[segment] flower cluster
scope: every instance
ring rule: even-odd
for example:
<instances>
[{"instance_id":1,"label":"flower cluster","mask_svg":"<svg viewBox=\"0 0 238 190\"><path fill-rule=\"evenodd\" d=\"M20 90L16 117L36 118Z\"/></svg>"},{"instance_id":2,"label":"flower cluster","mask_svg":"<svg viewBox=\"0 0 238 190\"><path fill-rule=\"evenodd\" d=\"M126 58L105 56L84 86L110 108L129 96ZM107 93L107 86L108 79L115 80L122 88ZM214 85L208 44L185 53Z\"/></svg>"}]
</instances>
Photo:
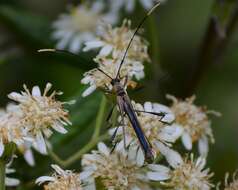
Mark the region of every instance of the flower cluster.
<instances>
[{"instance_id":1,"label":"flower cluster","mask_svg":"<svg viewBox=\"0 0 238 190\"><path fill-rule=\"evenodd\" d=\"M149 184L150 181L153 180L153 175L160 174L155 172L151 176L152 169L155 165L142 166L138 159L134 159L137 158L136 151L132 151L126 152L116 151L110 154L110 149L103 143L98 143L98 150L94 150L91 154L85 154L82 160L83 171L81 174L82 180L86 180L95 183L95 179L100 179L103 185L106 189L115 190L119 189L122 190L135 190L133 189L141 190L148 189L148 190L152 189ZM154 181L159 181L158 179ZM87 185L91 185L90 183Z\"/></svg>"},{"instance_id":2,"label":"flower cluster","mask_svg":"<svg viewBox=\"0 0 238 190\"><path fill-rule=\"evenodd\" d=\"M68 49L72 52L78 52L81 48L84 42L94 39L97 33L99 33L99 26L101 22L111 23L112 24L116 22L117 20L116 14L114 12L110 12L104 13L104 5L102 1L98 1L90 6L86 4L83 4L75 7L71 7L68 13L62 14L53 24L54 32L52 37L58 41L56 47L60 49Z\"/></svg>"},{"instance_id":3,"label":"flower cluster","mask_svg":"<svg viewBox=\"0 0 238 190\"><path fill-rule=\"evenodd\" d=\"M106 23L115 24L118 22L120 15L122 7L128 12L132 12L134 10L135 6L137 0L103 0L105 1L100 0L91 3L89 2L84 2L77 6L71 6L68 13L64 13L60 15L58 19L53 23L53 27L54 31L52 35L53 39L57 40L56 48L63 49L67 49L72 52L79 52L82 48L84 42L87 42L96 38L97 34L103 33L106 31L101 31L100 28L102 22ZM148 10L152 8L156 3L163 3L167 0L138 0L144 9ZM96 46L102 46L101 42L100 44L96 44ZM121 35L122 33L126 31L122 31Z\"/></svg>"},{"instance_id":4,"label":"flower cluster","mask_svg":"<svg viewBox=\"0 0 238 190\"><path fill-rule=\"evenodd\" d=\"M9 104L6 109L6 111L2 111L0 117L0 155L3 154L5 145L11 143L15 143L17 147L24 155L29 164L33 166L34 162L32 153L30 149L32 146L42 154L46 154L47 152L46 143L45 138L49 138L53 133L53 129L58 132L64 134L67 132L63 125L70 125L71 123L68 119L68 111L63 108L63 105L68 103L57 101L54 97L63 93L54 91L48 96L48 93L52 86L49 82L42 94L38 86L33 86L32 93L24 84L24 89L21 93L13 92L8 95L10 99L15 101L18 104Z\"/></svg>"},{"instance_id":5,"label":"flower cluster","mask_svg":"<svg viewBox=\"0 0 238 190\"><path fill-rule=\"evenodd\" d=\"M210 182L210 178L214 175L213 174L212 172L211 174L209 169L204 169L206 162L205 158L200 157L196 160L195 161L193 155L190 155L190 157L185 157L187 158L183 159L179 156L170 163L172 165L173 169L168 168L164 167L163 170L160 170L162 176L167 176L167 178L163 183L162 181L163 186L164 186L170 189L179 190L183 190L181 189L188 190L210 190L210 189L215 186ZM156 167L154 171L157 171Z\"/></svg>"},{"instance_id":6,"label":"flower cluster","mask_svg":"<svg viewBox=\"0 0 238 190\"><path fill-rule=\"evenodd\" d=\"M209 144L208 146L209 140L212 144L215 141L213 135L211 126L211 122L208 117L208 113L212 113L218 116L221 115L218 113L213 111L209 111L204 107L199 107L193 104L194 100L195 100L195 96L188 98L184 101L181 101L170 95L166 95L168 99L172 100L173 104L171 105L171 109L175 115L175 123L183 128L182 140L183 144L187 150L191 150L192 148L192 144L196 142L198 142L199 151L202 156L206 156L208 152Z\"/></svg>"},{"instance_id":7,"label":"flower cluster","mask_svg":"<svg viewBox=\"0 0 238 190\"><path fill-rule=\"evenodd\" d=\"M121 62L126 49L132 37L134 31L130 29L131 25L130 21L125 20L121 27L112 28L111 26L107 26L104 33L95 41L91 41L86 43L84 50L88 50L97 48L101 48L95 60L98 64L98 69L95 69L89 71L84 74L84 77L81 82L84 84L89 84L90 86L83 94L83 96L86 96L93 92L96 88L102 89L108 91L112 90L111 79L116 77ZM133 84L133 80L135 77L138 81L144 77L144 66L142 62L149 61L148 48L148 43L144 39L137 35L136 35L132 44L128 51L128 53L120 70L120 77L125 79L127 76L128 80L126 86ZM99 69L103 71L111 77L108 77L103 73L98 70Z\"/></svg>"},{"instance_id":8,"label":"flower cluster","mask_svg":"<svg viewBox=\"0 0 238 190\"><path fill-rule=\"evenodd\" d=\"M114 59L122 59L122 58L134 32L131 28L131 21L125 19L122 24L122 26L118 27L112 28L112 26L108 24L104 26L103 31L104 32L100 34L98 39L93 41L86 42L85 45L84 51L87 51L93 49L100 48L99 54L98 54L97 58L107 57L109 56L113 58ZM133 45L129 48L126 59L139 62L142 63L145 61L149 61L148 48L148 42L142 38L140 36L136 35L133 40Z\"/></svg>"},{"instance_id":9,"label":"flower cluster","mask_svg":"<svg viewBox=\"0 0 238 190\"><path fill-rule=\"evenodd\" d=\"M143 107L141 104L132 102L133 106L137 113L137 116L145 135L151 144L153 148L156 152L158 156L161 152L163 154L165 149L169 149L172 145L181 135L184 129L175 124L171 124L174 119L174 116L171 110L167 107L161 104L156 103L146 102ZM126 142L126 147L128 146L132 147L136 150L142 151L137 138L129 120L126 116L124 119L124 124L121 124L118 129L114 128L108 131L112 135L116 129L117 131L116 137L120 138L120 142L118 143L117 148L120 149L124 148L124 142ZM159 116L154 114L164 114L164 116ZM121 117L119 117L119 123L121 123ZM126 129L123 131L123 127Z\"/></svg>"},{"instance_id":10,"label":"flower cluster","mask_svg":"<svg viewBox=\"0 0 238 190\"><path fill-rule=\"evenodd\" d=\"M40 185L43 184L47 184L43 186L45 190L83 190L82 185L80 177L80 174L76 173L73 172L69 170L65 170L61 169L58 165L51 165L51 166L55 171L56 172L51 175L53 176L45 176L39 177L36 181L36 183Z\"/></svg>"}]
</instances>

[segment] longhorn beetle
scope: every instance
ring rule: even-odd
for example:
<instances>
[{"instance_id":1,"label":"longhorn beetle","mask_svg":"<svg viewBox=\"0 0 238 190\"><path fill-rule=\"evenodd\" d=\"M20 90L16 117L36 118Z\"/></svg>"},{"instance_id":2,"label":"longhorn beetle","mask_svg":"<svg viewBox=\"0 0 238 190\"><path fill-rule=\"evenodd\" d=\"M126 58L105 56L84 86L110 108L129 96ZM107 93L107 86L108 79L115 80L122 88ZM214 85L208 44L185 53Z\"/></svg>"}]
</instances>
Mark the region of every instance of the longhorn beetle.
<instances>
[{"instance_id":1,"label":"longhorn beetle","mask_svg":"<svg viewBox=\"0 0 238 190\"><path fill-rule=\"evenodd\" d=\"M149 16L159 5L161 3L159 2L154 6L152 7L141 21L134 32L129 42L121 61L115 78L112 77L105 72L99 68L96 69L100 71L101 72L106 76L111 79L111 84L113 88L112 90L116 95L117 105L122 118L122 124L124 124L124 117L126 114L135 132L140 144L145 156L145 160L150 163L154 161L154 153L151 145L144 133L139 122L137 117L136 112L143 112L155 115L160 116L160 121L163 122L162 120L166 113L162 112L158 113L135 110L134 109L131 103L131 101L125 89L125 88L127 84L127 76L124 84L122 84L120 75L120 71L122 67L126 57L129 49L138 31ZM48 49L42 49L37 52L43 52L47 51L54 52L60 51L58 52L64 52L68 53L64 50ZM114 139L116 135L118 128L118 126L115 130L113 136L112 134L112 139ZM124 138L124 145L126 144ZM114 147L114 149L116 145L115 143Z\"/></svg>"},{"instance_id":2,"label":"longhorn beetle","mask_svg":"<svg viewBox=\"0 0 238 190\"><path fill-rule=\"evenodd\" d=\"M157 3L154 7L153 6L141 21L132 36L132 37L129 42L122 59L121 61L115 78L113 78L99 68L97 68L97 69L111 79L111 84L113 88L112 91L114 91L116 95L117 103L122 119L122 124L124 124L124 116L127 115L132 126L140 143L141 147L143 150L145 156L145 160L148 162L153 162L154 158L154 155L152 147L150 143L146 137L141 127L137 117L136 112L144 112L146 111L144 111L134 110L129 97L125 89L125 88L127 81L127 77L124 84L122 84L120 76L120 71L127 55L129 49L132 43L134 38L138 31L151 13L158 7L160 3ZM164 112L158 113L150 112L146 112L147 113L153 114L161 117L160 122L162 120L165 115L165 113ZM112 140L115 137L117 132L118 128L116 128L113 135L112 136ZM124 139L124 144L126 144L125 141Z\"/></svg>"}]
</instances>

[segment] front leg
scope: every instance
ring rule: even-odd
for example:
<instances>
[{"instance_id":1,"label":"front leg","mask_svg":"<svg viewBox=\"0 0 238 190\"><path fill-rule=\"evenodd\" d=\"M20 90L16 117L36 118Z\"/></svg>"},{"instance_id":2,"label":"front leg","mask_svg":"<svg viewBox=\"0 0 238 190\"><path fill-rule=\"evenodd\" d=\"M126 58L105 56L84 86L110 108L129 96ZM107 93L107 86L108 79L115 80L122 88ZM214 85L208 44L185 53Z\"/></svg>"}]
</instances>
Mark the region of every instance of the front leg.
<instances>
[{"instance_id":1,"label":"front leg","mask_svg":"<svg viewBox=\"0 0 238 190\"><path fill-rule=\"evenodd\" d=\"M134 110L135 112L140 113L146 113L158 116L160 117L159 121L164 124L170 125L173 124L168 122L162 121L164 117L165 117L167 113L165 112L150 112L139 110Z\"/></svg>"}]
</instances>

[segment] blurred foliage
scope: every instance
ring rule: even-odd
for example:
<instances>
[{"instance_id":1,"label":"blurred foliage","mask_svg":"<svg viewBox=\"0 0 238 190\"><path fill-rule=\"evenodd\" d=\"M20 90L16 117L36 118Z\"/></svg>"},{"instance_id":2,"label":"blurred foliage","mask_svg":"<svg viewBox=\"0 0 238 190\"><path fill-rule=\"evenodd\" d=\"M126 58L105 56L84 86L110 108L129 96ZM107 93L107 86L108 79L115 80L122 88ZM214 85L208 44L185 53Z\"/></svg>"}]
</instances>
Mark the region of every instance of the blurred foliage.
<instances>
[{"instance_id":1,"label":"blurred foliage","mask_svg":"<svg viewBox=\"0 0 238 190\"><path fill-rule=\"evenodd\" d=\"M145 26L145 35L151 45L150 51L153 62L146 65L146 79L142 82L143 88L139 91L130 93L134 99L142 103L146 100L167 103L164 97L166 93L173 94L179 97L185 97L192 94L197 94L196 104L206 105L211 109L217 110L224 115L220 118L215 118L213 122L216 143L211 146L211 151L209 155L208 164L216 174L214 178L215 181L222 180L226 171L234 171L238 166L238 151L237 144L238 126L237 111L238 103L237 99L238 95L238 54L237 17L231 33L227 33L227 26L237 12L237 1L193 0L185 0L175 1L169 0L155 15L150 18ZM0 46L0 86L1 92L0 97L2 107L8 102L6 95L12 91L21 90L23 82L30 86L37 84L43 87L49 81L53 83L55 88L64 91L63 100L76 99L77 103L69 108L73 126L68 128L69 132L67 135L54 135L51 140L54 150L63 158L67 158L85 144L90 138L95 122L95 118L99 105L101 94L97 93L82 99L81 94L85 87L80 83L83 73L96 65L92 60L93 54L80 53L76 56L56 53L36 53L39 48L52 48L54 44L50 37L52 19L57 17L57 14L65 9L67 1L61 1L55 0L48 4L48 1L20 1L0 1L0 28L4 29L0 34L0 38L8 39L8 46ZM23 183L18 189L37 189L34 185L34 181L38 176L45 175L53 161L48 157L40 155L35 152L37 167L30 168L20 156L14 163L17 169L17 175ZM141 16L144 11L138 7L137 11L131 15L125 15L135 21L135 26L138 21L136 15ZM216 18L213 32L209 34L209 27L214 17ZM217 27L227 35L221 37ZM80 163L76 163L72 168L80 169ZM14 47L14 53L5 49L9 47Z\"/></svg>"}]
</instances>

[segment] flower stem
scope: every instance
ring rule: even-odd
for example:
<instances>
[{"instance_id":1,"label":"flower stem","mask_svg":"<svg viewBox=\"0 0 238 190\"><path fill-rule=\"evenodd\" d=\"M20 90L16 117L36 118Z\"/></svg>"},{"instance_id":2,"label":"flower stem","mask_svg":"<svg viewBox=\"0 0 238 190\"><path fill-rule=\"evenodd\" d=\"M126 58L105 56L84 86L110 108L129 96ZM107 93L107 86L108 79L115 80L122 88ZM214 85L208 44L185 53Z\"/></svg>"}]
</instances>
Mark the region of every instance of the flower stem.
<instances>
[{"instance_id":1,"label":"flower stem","mask_svg":"<svg viewBox=\"0 0 238 190\"><path fill-rule=\"evenodd\" d=\"M0 190L5 190L5 175L6 167L5 169L6 165L6 162L2 159L0 159Z\"/></svg>"},{"instance_id":2,"label":"flower stem","mask_svg":"<svg viewBox=\"0 0 238 190\"><path fill-rule=\"evenodd\" d=\"M100 105L99 111L97 116L96 121L94 132L92 136L92 139L96 139L99 135L100 134L100 130L102 126L104 120L104 116L106 108L107 102L106 97L103 95Z\"/></svg>"},{"instance_id":3,"label":"flower stem","mask_svg":"<svg viewBox=\"0 0 238 190\"><path fill-rule=\"evenodd\" d=\"M86 153L94 147L98 142L103 141L107 139L108 139L108 134L104 134L95 139L92 138L88 144L87 144L73 155L68 158L69 159L63 160L56 154L50 149L48 151L49 154L52 159L61 166L63 167L67 167L74 163L78 160Z\"/></svg>"},{"instance_id":4,"label":"flower stem","mask_svg":"<svg viewBox=\"0 0 238 190\"><path fill-rule=\"evenodd\" d=\"M65 167L66 167L72 164L83 156L83 154L87 153L89 151L99 142L107 139L108 138L108 134L105 134L101 136L96 139L90 139L92 140L81 149L72 156L68 158L65 162Z\"/></svg>"},{"instance_id":5,"label":"flower stem","mask_svg":"<svg viewBox=\"0 0 238 190\"><path fill-rule=\"evenodd\" d=\"M106 98L107 97L103 96L101 102L98 114L97 115L95 127L94 132L89 143L88 143L74 154L67 159L65 160L63 160L51 150L48 150L49 154L53 160L59 164L64 167L67 167L75 162L82 157L82 155L89 151L90 150L100 141L102 141L108 138L108 134L103 134L105 135L99 136L100 132L104 119L105 112L107 103Z\"/></svg>"}]
</instances>

